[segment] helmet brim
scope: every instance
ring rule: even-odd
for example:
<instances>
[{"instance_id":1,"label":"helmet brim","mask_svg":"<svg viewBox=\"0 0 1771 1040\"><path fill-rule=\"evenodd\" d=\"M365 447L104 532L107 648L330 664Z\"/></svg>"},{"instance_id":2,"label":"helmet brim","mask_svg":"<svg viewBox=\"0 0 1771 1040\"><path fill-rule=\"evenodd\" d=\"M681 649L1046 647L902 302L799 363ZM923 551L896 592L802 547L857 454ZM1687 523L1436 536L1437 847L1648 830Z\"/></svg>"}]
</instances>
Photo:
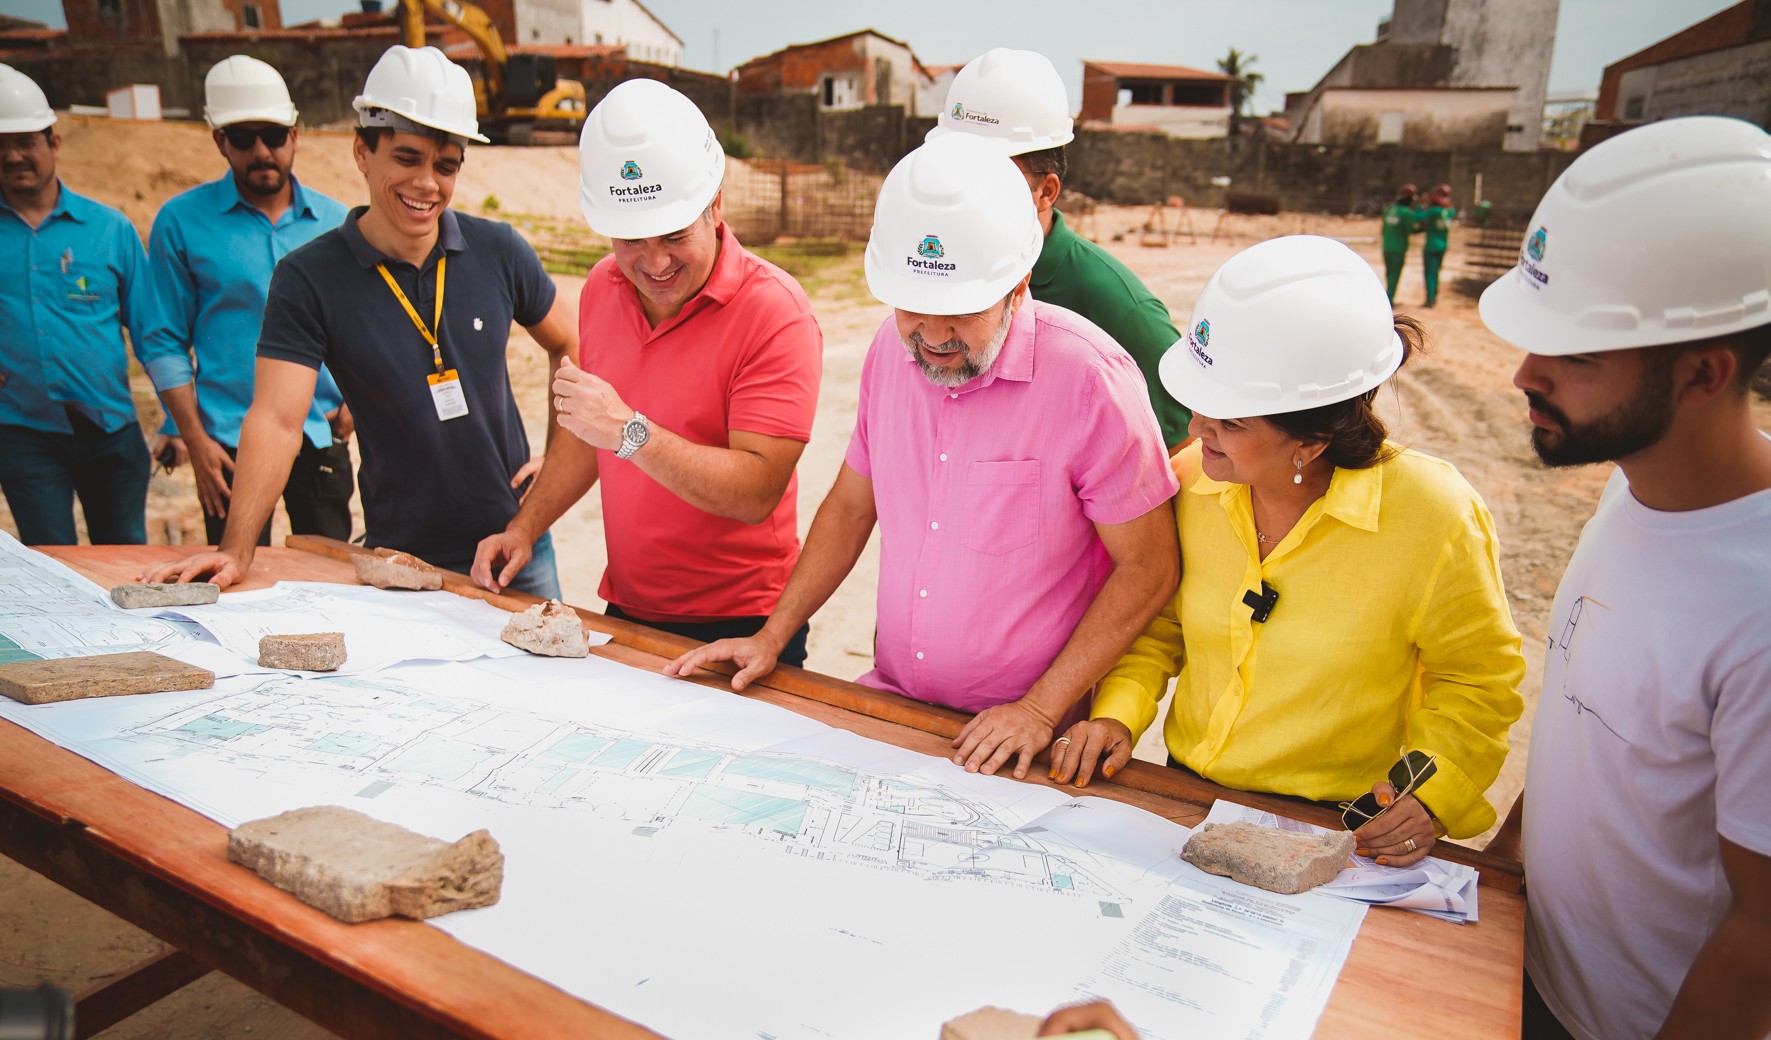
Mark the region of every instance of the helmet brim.
<instances>
[{"instance_id":1,"label":"helmet brim","mask_svg":"<svg viewBox=\"0 0 1771 1040\"><path fill-rule=\"evenodd\" d=\"M46 120L39 115L0 120L0 133L30 133L40 131L48 128L57 122L57 117L51 112Z\"/></svg>"},{"instance_id":2,"label":"helmet brim","mask_svg":"<svg viewBox=\"0 0 1771 1040\"><path fill-rule=\"evenodd\" d=\"M1278 381L1266 385L1271 392L1227 387L1193 356L1185 335L1168 349L1159 360L1158 375L1165 391L1190 412L1215 419L1241 419L1294 412L1338 403L1366 393L1388 380L1401 367L1404 351L1400 335L1393 335L1393 348L1383 365L1368 386L1354 393L1322 398L1308 398L1286 393Z\"/></svg>"},{"instance_id":3,"label":"helmet brim","mask_svg":"<svg viewBox=\"0 0 1771 1040\"><path fill-rule=\"evenodd\" d=\"M299 113L292 107L285 107L235 110L229 113L225 119L217 119L206 114L209 124L214 129L220 129L242 123L251 122L264 122L295 128Z\"/></svg>"}]
</instances>

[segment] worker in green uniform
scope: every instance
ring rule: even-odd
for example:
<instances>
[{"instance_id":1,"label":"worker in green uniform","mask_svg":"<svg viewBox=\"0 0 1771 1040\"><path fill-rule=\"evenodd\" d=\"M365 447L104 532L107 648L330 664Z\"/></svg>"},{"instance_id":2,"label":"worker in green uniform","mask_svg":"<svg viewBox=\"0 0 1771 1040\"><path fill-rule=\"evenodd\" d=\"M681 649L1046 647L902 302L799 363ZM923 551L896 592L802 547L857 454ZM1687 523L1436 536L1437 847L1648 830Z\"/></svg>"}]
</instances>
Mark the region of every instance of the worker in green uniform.
<instances>
[{"instance_id":1,"label":"worker in green uniform","mask_svg":"<svg viewBox=\"0 0 1771 1040\"><path fill-rule=\"evenodd\" d=\"M1425 283L1425 306L1430 308L1436 305L1440 272L1448 244L1449 231L1457 211L1451 206L1451 193L1449 184L1440 183L1430 192L1423 206L1416 211L1417 225L1424 230L1423 255L1423 271Z\"/></svg>"},{"instance_id":2,"label":"worker in green uniform","mask_svg":"<svg viewBox=\"0 0 1771 1040\"><path fill-rule=\"evenodd\" d=\"M1416 228L1416 186L1410 182L1400 186L1394 201L1381 212L1381 249L1385 265L1387 293L1393 306L1412 233Z\"/></svg>"},{"instance_id":3,"label":"worker in green uniform","mask_svg":"<svg viewBox=\"0 0 1771 1040\"><path fill-rule=\"evenodd\" d=\"M1079 313L1111 336L1133 359L1145 379L1149 399L1165 443L1172 453L1187 441L1191 414L1162 389L1158 368L1161 357L1180 337L1165 305L1126 266L1100 246L1077 235L1054 207L1067 171L1066 145L1075 138L1064 83L1049 60L1036 52L996 48L975 59L956 74L937 124L929 133L928 140L958 131L1002 141L1028 183L1045 236L1042 250L1031 273L1030 287L1032 298Z\"/></svg>"}]
</instances>

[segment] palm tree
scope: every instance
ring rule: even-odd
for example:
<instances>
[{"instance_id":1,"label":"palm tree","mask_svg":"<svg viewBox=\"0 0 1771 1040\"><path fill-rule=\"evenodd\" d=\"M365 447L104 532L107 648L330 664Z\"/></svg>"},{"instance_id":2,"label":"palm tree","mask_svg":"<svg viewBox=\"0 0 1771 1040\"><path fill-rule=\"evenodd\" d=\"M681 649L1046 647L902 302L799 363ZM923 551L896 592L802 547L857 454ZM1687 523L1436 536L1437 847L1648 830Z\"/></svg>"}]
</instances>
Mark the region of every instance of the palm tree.
<instances>
[{"instance_id":1,"label":"palm tree","mask_svg":"<svg viewBox=\"0 0 1771 1040\"><path fill-rule=\"evenodd\" d=\"M1217 61L1219 70L1229 78L1230 117L1229 136L1233 142L1239 140L1241 119L1245 108L1264 80L1263 74L1253 70L1253 65L1258 59L1258 55L1242 53L1232 45L1226 56Z\"/></svg>"}]
</instances>

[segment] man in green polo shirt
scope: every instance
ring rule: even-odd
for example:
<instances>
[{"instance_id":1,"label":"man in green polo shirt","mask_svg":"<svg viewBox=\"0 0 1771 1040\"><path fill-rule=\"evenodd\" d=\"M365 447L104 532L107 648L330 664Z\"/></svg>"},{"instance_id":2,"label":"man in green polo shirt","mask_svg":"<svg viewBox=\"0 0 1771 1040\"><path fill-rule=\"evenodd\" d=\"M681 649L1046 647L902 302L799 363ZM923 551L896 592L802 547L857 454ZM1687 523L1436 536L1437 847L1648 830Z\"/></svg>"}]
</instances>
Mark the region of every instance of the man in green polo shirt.
<instances>
[{"instance_id":1,"label":"man in green polo shirt","mask_svg":"<svg viewBox=\"0 0 1771 1040\"><path fill-rule=\"evenodd\" d=\"M1075 138L1064 84L1048 59L1036 52L996 48L975 59L956 74L938 122L927 139L963 131L1004 142L1029 185L1046 238L1031 275L1030 290L1033 298L1077 312L1107 332L1134 360L1142 374L1165 444L1172 451L1187 441L1191 414L1163 390L1157 370L1161 355L1180 338L1165 305L1126 266L1101 247L1073 233L1055 207L1067 169L1065 145Z\"/></svg>"},{"instance_id":2,"label":"man in green polo shirt","mask_svg":"<svg viewBox=\"0 0 1771 1040\"><path fill-rule=\"evenodd\" d=\"M1400 185L1395 200L1381 212L1381 250L1385 264L1387 294L1393 306L1412 233L1416 230L1417 213L1415 209L1417 190L1413 183Z\"/></svg>"}]
</instances>

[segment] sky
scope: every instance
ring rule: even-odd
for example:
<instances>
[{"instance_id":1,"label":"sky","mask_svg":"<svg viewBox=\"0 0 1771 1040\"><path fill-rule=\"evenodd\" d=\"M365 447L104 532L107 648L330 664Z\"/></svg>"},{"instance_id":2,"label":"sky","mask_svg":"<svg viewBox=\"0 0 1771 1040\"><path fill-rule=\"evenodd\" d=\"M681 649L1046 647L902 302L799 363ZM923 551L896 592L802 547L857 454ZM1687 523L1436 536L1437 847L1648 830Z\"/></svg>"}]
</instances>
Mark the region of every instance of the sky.
<instances>
[{"instance_id":1,"label":"sky","mask_svg":"<svg viewBox=\"0 0 1771 1040\"><path fill-rule=\"evenodd\" d=\"M1258 57L1252 66L1266 78L1251 107L1256 111L1282 108L1285 92L1308 90L1354 44L1372 42L1376 25L1392 10L1389 0L1048 0L642 0L685 42L685 66L718 73L792 43L811 42L869 27L909 43L926 65L961 64L996 45L1030 49L1047 54L1068 84L1073 106L1080 103L1081 60L1161 63L1212 69L1231 46ZM1731 5L1734 0L1562 0L1549 87L1551 92L1596 89L1605 66ZM281 0L285 25L359 9L355 0ZM0 12L63 26L60 0L0 0Z\"/></svg>"}]
</instances>

